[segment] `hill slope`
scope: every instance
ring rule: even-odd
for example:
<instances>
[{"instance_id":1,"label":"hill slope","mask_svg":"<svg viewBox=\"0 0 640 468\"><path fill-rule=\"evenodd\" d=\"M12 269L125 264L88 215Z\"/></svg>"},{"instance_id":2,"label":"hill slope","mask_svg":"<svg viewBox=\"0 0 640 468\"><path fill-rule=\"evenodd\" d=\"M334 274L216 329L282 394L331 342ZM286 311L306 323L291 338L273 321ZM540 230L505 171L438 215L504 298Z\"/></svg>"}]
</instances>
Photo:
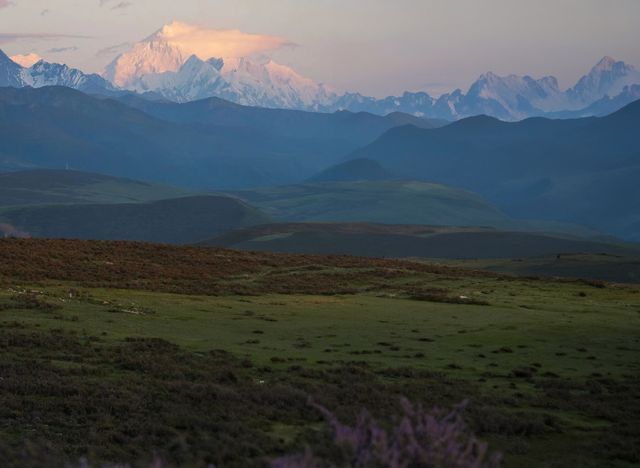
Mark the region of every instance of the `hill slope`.
<instances>
[{"instance_id":1,"label":"hill slope","mask_svg":"<svg viewBox=\"0 0 640 468\"><path fill-rule=\"evenodd\" d=\"M128 179L112 177L99 174L67 170L33 170L5 173L0 173L0 208L9 206L26 205L60 204L101 203L114 203L139 202L172 198L188 195L187 191L182 189Z\"/></svg>"},{"instance_id":2,"label":"hill slope","mask_svg":"<svg viewBox=\"0 0 640 468\"><path fill-rule=\"evenodd\" d=\"M640 239L639 218L640 185L637 181L640 174L640 139L637 133L640 116L640 100L607 117L559 121L537 118L509 124L485 116L469 118L439 129L426 130L409 126L392 129L375 142L353 153L350 158L366 158L378 161L387 169L406 177L419 178L460 187L480 193L509 213L522 217L553 219L584 224L596 229L633 239Z\"/></svg>"},{"instance_id":3,"label":"hill slope","mask_svg":"<svg viewBox=\"0 0 640 468\"><path fill-rule=\"evenodd\" d=\"M386 170L376 161L365 159L353 159L326 169L308 180L310 182L332 182L393 180L395 176L390 172Z\"/></svg>"},{"instance_id":4,"label":"hill slope","mask_svg":"<svg viewBox=\"0 0 640 468\"><path fill-rule=\"evenodd\" d=\"M268 222L269 218L259 211L234 198L223 196L201 195L143 203L63 205L37 206L9 209L0 212L0 219L25 235L36 237L93 239L102 240L139 240L172 243L187 243L196 242L231 229Z\"/></svg>"},{"instance_id":5,"label":"hill slope","mask_svg":"<svg viewBox=\"0 0 640 468\"><path fill-rule=\"evenodd\" d=\"M244 191L234 193L249 203L262 209L278 221L331 221L352 222L356 221L392 224L413 224L451 226L489 226L503 229L524 230L538 230L568 232L580 235L596 235L597 233L577 226L558 223L536 222L511 218L479 195L471 192L443 185L411 180L362 181L309 183Z\"/></svg>"}]
</instances>

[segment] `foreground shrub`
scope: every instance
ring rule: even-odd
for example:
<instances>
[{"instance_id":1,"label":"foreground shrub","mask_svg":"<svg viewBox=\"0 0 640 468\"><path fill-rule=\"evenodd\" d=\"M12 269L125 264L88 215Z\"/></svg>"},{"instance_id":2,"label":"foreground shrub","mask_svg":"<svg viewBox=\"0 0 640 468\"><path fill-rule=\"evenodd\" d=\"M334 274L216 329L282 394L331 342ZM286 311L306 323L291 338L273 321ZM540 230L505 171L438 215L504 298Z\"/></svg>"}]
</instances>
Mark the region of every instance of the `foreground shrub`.
<instances>
[{"instance_id":1,"label":"foreground shrub","mask_svg":"<svg viewBox=\"0 0 640 468\"><path fill-rule=\"evenodd\" d=\"M353 428L340 422L336 416L324 407L312 403L324 416L333 430L334 440L340 454L340 460L331 461L318 458L309 449L302 454L279 458L272 463L272 468L317 468L339 465L360 468L380 467L399 468L419 467L450 468L487 468L500 467L500 454L489 454L487 444L476 439L467 427L462 415L465 404L459 405L449 412L436 408L428 412L420 405L414 405L403 397L401 403L404 413L394 428L388 431L379 425L367 411L363 411Z\"/></svg>"}]
</instances>

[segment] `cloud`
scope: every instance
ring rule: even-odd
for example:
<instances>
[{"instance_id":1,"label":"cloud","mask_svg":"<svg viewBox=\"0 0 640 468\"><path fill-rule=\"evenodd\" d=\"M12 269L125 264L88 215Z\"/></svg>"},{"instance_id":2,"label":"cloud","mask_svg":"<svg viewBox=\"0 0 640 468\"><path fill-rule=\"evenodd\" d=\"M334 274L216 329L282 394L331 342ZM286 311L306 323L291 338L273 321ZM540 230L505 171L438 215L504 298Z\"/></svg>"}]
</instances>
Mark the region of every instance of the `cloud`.
<instances>
[{"instance_id":1,"label":"cloud","mask_svg":"<svg viewBox=\"0 0 640 468\"><path fill-rule=\"evenodd\" d=\"M246 33L238 30L217 30L175 21L165 26L144 42L151 42L155 40L165 41L177 47L187 56L195 55L204 60L215 57L220 58L245 57L270 52L288 46L296 46L293 43L281 37Z\"/></svg>"},{"instance_id":2,"label":"cloud","mask_svg":"<svg viewBox=\"0 0 640 468\"><path fill-rule=\"evenodd\" d=\"M0 0L0 9L7 7L12 4L8 1L10 0Z\"/></svg>"},{"instance_id":3,"label":"cloud","mask_svg":"<svg viewBox=\"0 0 640 468\"><path fill-rule=\"evenodd\" d=\"M123 0L110 7L111 10L125 9L133 5L132 1ZM112 4L118 0L99 0L99 4L101 8L102 7L108 6Z\"/></svg>"},{"instance_id":4,"label":"cloud","mask_svg":"<svg viewBox=\"0 0 640 468\"><path fill-rule=\"evenodd\" d=\"M17 63L23 67L28 68L43 59L38 54L34 53L30 53L28 54L19 54L11 56L10 59L16 63Z\"/></svg>"},{"instance_id":5,"label":"cloud","mask_svg":"<svg viewBox=\"0 0 640 468\"><path fill-rule=\"evenodd\" d=\"M96 53L96 57L101 57L118 54L131 47L132 44L129 42L124 42L124 43L113 45L100 50Z\"/></svg>"},{"instance_id":6,"label":"cloud","mask_svg":"<svg viewBox=\"0 0 640 468\"><path fill-rule=\"evenodd\" d=\"M131 4L133 3L126 1L122 1L120 2L112 7L111 6L111 10L125 9L133 5Z\"/></svg>"},{"instance_id":7,"label":"cloud","mask_svg":"<svg viewBox=\"0 0 640 468\"><path fill-rule=\"evenodd\" d=\"M62 34L40 33L0 33L0 44L5 43L13 42L21 40L52 40L70 38L90 39L90 36L72 35Z\"/></svg>"},{"instance_id":8,"label":"cloud","mask_svg":"<svg viewBox=\"0 0 640 468\"><path fill-rule=\"evenodd\" d=\"M74 46L70 46L68 47L58 47L52 48L46 51L46 53L54 54L66 52L70 52L78 50L78 47Z\"/></svg>"}]
</instances>

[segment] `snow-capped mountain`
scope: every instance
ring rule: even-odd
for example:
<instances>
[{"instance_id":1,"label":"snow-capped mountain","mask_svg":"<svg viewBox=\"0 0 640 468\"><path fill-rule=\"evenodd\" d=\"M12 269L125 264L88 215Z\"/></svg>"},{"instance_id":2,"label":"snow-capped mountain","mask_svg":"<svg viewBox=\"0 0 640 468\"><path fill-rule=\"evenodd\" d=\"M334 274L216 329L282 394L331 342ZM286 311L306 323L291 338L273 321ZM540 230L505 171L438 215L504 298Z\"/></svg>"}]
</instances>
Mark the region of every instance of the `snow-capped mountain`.
<instances>
[{"instance_id":1,"label":"snow-capped mountain","mask_svg":"<svg viewBox=\"0 0 640 468\"><path fill-rule=\"evenodd\" d=\"M486 114L509 120L513 118L523 118L540 111L546 112L560 108L565 104L566 98L559 88L557 80L550 75L537 80L529 76L510 75L502 77L490 72L481 76L470 88L463 100L455 106L458 113L467 115L478 114Z\"/></svg>"},{"instance_id":2,"label":"snow-capped mountain","mask_svg":"<svg viewBox=\"0 0 640 468\"><path fill-rule=\"evenodd\" d=\"M466 93L459 89L435 99L423 92L413 93L405 93L401 96L376 99L356 94L346 94L338 98L334 104L336 108L357 111L365 111L382 114L393 112L404 112L426 117L453 120L476 115L484 114L504 120L519 120L534 116L547 116L558 117L599 115L606 109L612 112L637 99L637 86L640 86L640 73L634 67L606 56L577 82L576 86L564 91L560 90L556 78L552 76L535 79L529 76L519 76L515 75L499 76L490 72L481 75L470 87Z\"/></svg>"},{"instance_id":3,"label":"snow-capped mountain","mask_svg":"<svg viewBox=\"0 0 640 468\"><path fill-rule=\"evenodd\" d=\"M205 52L191 53L194 49L193 43L184 40L185 32L199 33L199 28L184 23L174 22L165 26L115 59L105 70L104 77L124 89L139 92L154 92L174 101L182 102L216 96L241 104L268 107L315 110L332 105L337 97L332 90L300 75L290 68L270 60L252 57L220 56L213 57L201 56Z\"/></svg>"},{"instance_id":4,"label":"snow-capped mountain","mask_svg":"<svg viewBox=\"0 0 640 468\"><path fill-rule=\"evenodd\" d=\"M86 74L77 69L71 68L63 64L50 63L40 60L29 68L22 69L25 84L37 88L47 86L63 86L73 88L87 93L100 94L107 92L116 92L117 90L112 84L97 74Z\"/></svg>"},{"instance_id":5,"label":"snow-capped mountain","mask_svg":"<svg viewBox=\"0 0 640 468\"><path fill-rule=\"evenodd\" d=\"M4 52L0 50L0 86L21 87L30 86L36 88L47 86L63 86L73 88L87 93L100 94L111 94L119 91L112 84L97 74L86 74L81 71L62 64L49 63L41 60L29 67L24 67L10 59Z\"/></svg>"},{"instance_id":6,"label":"snow-capped mountain","mask_svg":"<svg viewBox=\"0 0 640 468\"><path fill-rule=\"evenodd\" d=\"M107 67L103 76L88 74L61 64L52 64L41 60L29 67L20 66L0 51L0 86L29 86L40 87L50 85L68 86L89 93L110 95L128 90L180 102L217 97L244 105L329 112L344 110L385 115L396 111L427 118L453 120L483 114L510 121L536 116L567 118L599 115L616 110L640 97L640 72L632 66L608 57L601 60L571 88L562 91L553 75L540 78L514 75L502 76L489 72L482 75L464 92L459 89L436 98L424 92L409 92L380 99L355 93L341 94L259 54L251 53L262 48L264 42L278 44L278 38L245 34L238 31L210 31L176 21L165 26L118 57ZM237 56L244 51L247 56Z\"/></svg>"},{"instance_id":7,"label":"snow-capped mountain","mask_svg":"<svg viewBox=\"0 0 640 468\"><path fill-rule=\"evenodd\" d=\"M623 61L617 61L612 58L607 56L602 59L591 69L589 73L581 78L576 85L567 91L567 95L571 105L575 108L581 108L589 105L606 96L613 97L623 92L624 88L631 85L640 84L640 71L636 70L633 66L625 64Z\"/></svg>"},{"instance_id":8,"label":"snow-capped mountain","mask_svg":"<svg viewBox=\"0 0 640 468\"><path fill-rule=\"evenodd\" d=\"M299 75L291 69L270 60L265 63L256 62L245 58L233 59L216 58L204 60L192 55L176 72L153 73L140 76L128 89L143 92L153 91L168 99L178 102L191 101L215 96L245 105L281 108L316 110L323 106L331 105L335 99L335 94L327 88Z\"/></svg>"}]
</instances>

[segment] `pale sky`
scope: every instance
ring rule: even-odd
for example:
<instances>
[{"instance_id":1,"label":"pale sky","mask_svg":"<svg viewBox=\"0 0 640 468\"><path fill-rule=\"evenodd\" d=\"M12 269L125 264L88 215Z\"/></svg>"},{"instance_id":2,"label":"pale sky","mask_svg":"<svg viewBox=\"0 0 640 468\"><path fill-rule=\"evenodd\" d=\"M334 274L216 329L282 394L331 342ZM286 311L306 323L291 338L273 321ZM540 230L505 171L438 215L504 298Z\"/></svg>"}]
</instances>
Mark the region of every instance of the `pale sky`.
<instances>
[{"instance_id":1,"label":"pale sky","mask_svg":"<svg viewBox=\"0 0 640 468\"><path fill-rule=\"evenodd\" d=\"M409 91L427 91L435 96L460 86L464 91L481 73L492 71L498 74L527 74L537 77L551 74L558 78L563 88L571 85L603 56L608 55L640 67L640 0L0 0L0 47L9 55L35 52L52 62L61 62L90 72L100 72L126 45L147 37L174 19L213 29L237 29L244 32L282 38L296 46L286 46L272 53L274 59L317 81L331 85L341 90L357 91L379 97Z\"/></svg>"}]
</instances>

